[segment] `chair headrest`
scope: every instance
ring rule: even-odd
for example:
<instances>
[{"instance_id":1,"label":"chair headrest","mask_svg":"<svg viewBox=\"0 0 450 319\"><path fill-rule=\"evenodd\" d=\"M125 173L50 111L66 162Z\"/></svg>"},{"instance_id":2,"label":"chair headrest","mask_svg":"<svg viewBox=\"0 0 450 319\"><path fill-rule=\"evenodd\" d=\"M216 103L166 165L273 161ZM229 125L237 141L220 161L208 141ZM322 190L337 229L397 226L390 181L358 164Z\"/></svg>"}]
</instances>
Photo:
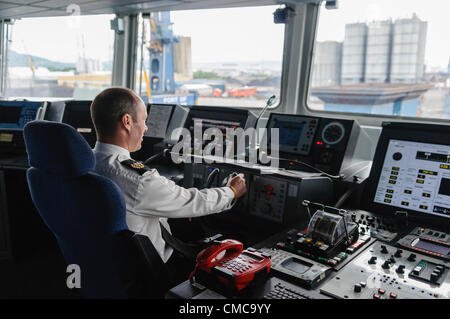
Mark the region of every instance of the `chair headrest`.
<instances>
[{"instance_id":1,"label":"chair headrest","mask_svg":"<svg viewBox=\"0 0 450 319\"><path fill-rule=\"evenodd\" d=\"M75 177L84 175L90 171L95 167L95 159L92 151L89 145L83 137L72 126L62 123L46 121L36 120L27 123L24 128L24 138L28 155L30 166L55 174L67 177Z\"/></svg>"}]
</instances>

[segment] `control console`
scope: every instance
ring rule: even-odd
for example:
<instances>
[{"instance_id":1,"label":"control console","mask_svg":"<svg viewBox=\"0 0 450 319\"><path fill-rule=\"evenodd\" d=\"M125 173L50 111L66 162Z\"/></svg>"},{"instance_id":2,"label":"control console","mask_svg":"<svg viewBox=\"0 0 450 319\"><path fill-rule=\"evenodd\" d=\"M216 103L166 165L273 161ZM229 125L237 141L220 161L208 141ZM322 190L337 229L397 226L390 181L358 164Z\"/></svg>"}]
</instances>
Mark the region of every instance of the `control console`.
<instances>
[{"instance_id":1,"label":"control console","mask_svg":"<svg viewBox=\"0 0 450 319\"><path fill-rule=\"evenodd\" d=\"M450 235L444 232L438 231L432 229L421 227L416 227L407 235L399 240L398 245L402 246L408 249L420 252L420 253L442 259L446 261L450 261Z\"/></svg>"},{"instance_id":2,"label":"control console","mask_svg":"<svg viewBox=\"0 0 450 319\"><path fill-rule=\"evenodd\" d=\"M280 157L285 160L280 160L280 166L288 169L308 171L308 167L302 164L303 163L321 170L329 174L338 175L344 169L350 166L357 141L359 137L360 127L356 121L349 120L286 114L271 113L267 126L267 145L270 145L272 137L271 129L278 129L279 141L279 149Z\"/></svg>"},{"instance_id":3,"label":"control console","mask_svg":"<svg viewBox=\"0 0 450 319\"><path fill-rule=\"evenodd\" d=\"M336 298L365 299L395 299L399 298L418 299L446 299L450 298L450 290L449 263L444 261L413 252L409 252L382 242L377 242L345 267L325 284L320 288L321 292Z\"/></svg>"}]
</instances>

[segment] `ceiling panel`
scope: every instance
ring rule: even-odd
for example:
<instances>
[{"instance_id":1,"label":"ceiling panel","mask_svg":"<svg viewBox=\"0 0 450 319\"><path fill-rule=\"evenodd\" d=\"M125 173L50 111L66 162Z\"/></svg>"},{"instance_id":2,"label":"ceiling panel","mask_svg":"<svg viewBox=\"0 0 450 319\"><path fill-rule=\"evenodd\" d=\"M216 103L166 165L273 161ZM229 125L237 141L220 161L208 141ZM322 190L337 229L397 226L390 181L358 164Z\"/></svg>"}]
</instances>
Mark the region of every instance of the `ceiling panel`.
<instances>
[{"instance_id":1,"label":"ceiling panel","mask_svg":"<svg viewBox=\"0 0 450 319\"><path fill-rule=\"evenodd\" d=\"M240 6L259 5L276 4L278 0L149 0L53 0L11 0L7 1L0 1L0 18L15 18L37 16L59 16L69 15L66 11L67 5L74 4L80 5L81 15L94 14L117 13L137 13L142 11L147 12L161 10L182 10L212 8L233 7Z\"/></svg>"},{"instance_id":2,"label":"ceiling panel","mask_svg":"<svg viewBox=\"0 0 450 319\"><path fill-rule=\"evenodd\" d=\"M11 18L24 15L25 14L42 11L41 7L24 6L20 6L18 7L14 7L3 10L0 11L0 17L3 18Z\"/></svg>"},{"instance_id":3,"label":"ceiling panel","mask_svg":"<svg viewBox=\"0 0 450 319\"><path fill-rule=\"evenodd\" d=\"M78 4L76 5L82 4L88 2L97 2L99 1L91 0L43 0L45 1L41 1L33 3L34 6L38 6L50 8L60 8L69 6L71 4Z\"/></svg>"}]
</instances>

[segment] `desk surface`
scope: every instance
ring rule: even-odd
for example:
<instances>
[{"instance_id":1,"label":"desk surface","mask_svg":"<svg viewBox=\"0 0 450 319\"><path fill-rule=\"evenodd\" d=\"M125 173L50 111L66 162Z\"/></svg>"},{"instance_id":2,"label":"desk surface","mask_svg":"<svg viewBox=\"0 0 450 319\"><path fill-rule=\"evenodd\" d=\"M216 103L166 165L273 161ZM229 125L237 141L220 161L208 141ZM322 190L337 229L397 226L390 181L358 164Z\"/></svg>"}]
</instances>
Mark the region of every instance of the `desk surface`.
<instances>
[{"instance_id":1,"label":"desk surface","mask_svg":"<svg viewBox=\"0 0 450 319\"><path fill-rule=\"evenodd\" d=\"M20 154L18 155L1 155L0 158L0 169L18 169L25 170L29 168L30 167L29 165L28 158L27 154Z\"/></svg>"}]
</instances>

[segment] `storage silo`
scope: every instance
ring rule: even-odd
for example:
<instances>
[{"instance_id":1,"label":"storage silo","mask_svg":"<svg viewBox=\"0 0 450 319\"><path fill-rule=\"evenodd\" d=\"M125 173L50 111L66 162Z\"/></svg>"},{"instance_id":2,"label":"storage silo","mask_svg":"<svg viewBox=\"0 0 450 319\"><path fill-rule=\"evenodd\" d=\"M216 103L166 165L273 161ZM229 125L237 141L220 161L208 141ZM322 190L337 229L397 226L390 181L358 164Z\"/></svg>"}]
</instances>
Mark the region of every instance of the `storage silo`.
<instances>
[{"instance_id":1,"label":"storage silo","mask_svg":"<svg viewBox=\"0 0 450 319\"><path fill-rule=\"evenodd\" d=\"M368 26L364 23L354 23L345 25L345 37L343 45L342 71L341 76L341 83L344 84L360 83L364 82L365 76L365 67L366 45Z\"/></svg>"},{"instance_id":2,"label":"storage silo","mask_svg":"<svg viewBox=\"0 0 450 319\"><path fill-rule=\"evenodd\" d=\"M366 55L365 82L370 83L384 83L389 81L391 59L392 37L392 20L386 20L384 21L377 21L369 23L368 27Z\"/></svg>"},{"instance_id":3,"label":"storage silo","mask_svg":"<svg viewBox=\"0 0 450 319\"><path fill-rule=\"evenodd\" d=\"M400 19L396 20L393 26L393 40L391 70L390 78L392 83L416 83L421 80L424 72L424 61L426 40L427 28L427 22L422 21L415 15L410 19Z\"/></svg>"},{"instance_id":4,"label":"storage silo","mask_svg":"<svg viewBox=\"0 0 450 319\"><path fill-rule=\"evenodd\" d=\"M313 69L311 84L312 87L322 87L327 86L340 85L342 55L342 43L334 41L326 41L322 42L317 42L315 47Z\"/></svg>"}]
</instances>

